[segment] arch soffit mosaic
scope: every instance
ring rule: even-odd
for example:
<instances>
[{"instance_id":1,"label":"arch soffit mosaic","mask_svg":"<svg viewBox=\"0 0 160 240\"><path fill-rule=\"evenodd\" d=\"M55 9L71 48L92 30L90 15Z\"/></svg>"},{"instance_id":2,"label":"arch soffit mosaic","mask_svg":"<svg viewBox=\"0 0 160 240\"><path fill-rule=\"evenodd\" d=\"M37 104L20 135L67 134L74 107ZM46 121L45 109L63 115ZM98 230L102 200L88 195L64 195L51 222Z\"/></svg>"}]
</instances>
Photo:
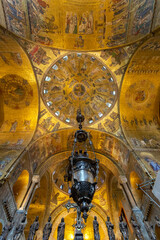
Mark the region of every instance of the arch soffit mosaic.
<instances>
[{"instance_id":1,"label":"arch soffit mosaic","mask_svg":"<svg viewBox=\"0 0 160 240\"><path fill-rule=\"evenodd\" d=\"M17 41L7 34L0 30L1 37L0 38L0 66L1 64L0 73L0 87L3 98L1 99L2 101L4 118L0 128L0 161L1 159L0 168L0 178L4 175L8 169L22 152L31 140L37 125L39 104L38 95L37 83L30 60L24 51L20 46Z\"/></svg>"},{"instance_id":2,"label":"arch soffit mosaic","mask_svg":"<svg viewBox=\"0 0 160 240\"><path fill-rule=\"evenodd\" d=\"M160 169L160 160L159 153L160 149L159 118L159 96L160 86L159 82L160 72L160 38L158 35L148 40L141 45L135 53L132 58L125 73L121 88L120 101L120 116L122 128L124 133L127 140L131 146L137 153L149 171L154 174ZM148 157L148 152L150 153L150 157Z\"/></svg>"},{"instance_id":3,"label":"arch soffit mosaic","mask_svg":"<svg viewBox=\"0 0 160 240\"><path fill-rule=\"evenodd\" d=\"M131 43L145 37L160 26L160 18L159 13L160 5L159 1L151 0L147 0L142 2L131 0L110 1L106 0L77 1L54 0L56 1L48 0L44 1L34 0L14 1L0 0L0 8L1 16L0 21L1 25L21 37L29 39L38 43L62 49L79 50L99 50Z\"/></svg>"},{"instance_id":4,"label":"arch soffit mosaic","mask_svg":"<svg viewBox=\"0 0 160 240\"><path fill-rule=\"evenodd\" d=\"M37 170L48 158L53 157L57 154L62 153L63 159L64 161L69 155L69 150L71 154L73 144L74 136L76 130L70 129L66 129L64 130L60 130L56 132L45 135L34 142L29 146L28 150L32 168L33 172L37 171ZM114 174L117 175L117 171L121 171L120 169L124 169L124 172L127 168L127 164L129 160L131 152L130 151L121 140L109 134L100 131L87 129L91 135L93 144L97 153L101 157L104 162L103 164L106 165L105 162L107 158L110 159L110 163L112 162L119 167L119 170L116 170ZM52 163L51 159L48 161ZM88 148L88 151L92 150ZM68 151L67 156L65 155ZM56 160L56 155L55 158Z\"/></svg>"},{"instance_id":5,"label":"arch soffit mosaic","mask_svg":"<svg viewBox=\"0 0 160 240\"><path fill-rule=\"evenodd\" d=\"M34 174L37 175L37 174L41 176L40 177L49 169L52 174L55 171L58 164L61 163L71 155L71 151L66 151L64 152L55 154L55 155L49 158L45 161L35 170ZM96 152L96 155L99 160L101 165L105 172L106 167L115 177L116 175L117 179L120 175L124 175L125 174L125 170L123 169L122 168L119 163L118 163L112 158L108 156L107 158L104 154L100 154ZM92 157L94 157L92 153L93 152L88 151L89 155Z\"/></svg>"}]
</instances>

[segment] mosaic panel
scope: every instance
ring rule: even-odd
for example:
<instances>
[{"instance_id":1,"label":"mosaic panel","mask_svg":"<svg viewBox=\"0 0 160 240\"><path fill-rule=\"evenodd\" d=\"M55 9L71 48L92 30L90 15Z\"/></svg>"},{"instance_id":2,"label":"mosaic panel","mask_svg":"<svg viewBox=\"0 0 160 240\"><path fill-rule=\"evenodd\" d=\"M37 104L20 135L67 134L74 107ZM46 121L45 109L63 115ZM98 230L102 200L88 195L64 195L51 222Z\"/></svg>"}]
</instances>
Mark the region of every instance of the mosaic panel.
<instances>
[{"instance_id":1,"label":"mosaic panel","mask_svg":"<svg viewBox=\"0 0 160 240\"><path fill-rule=\"evenodd\" d=\"M112 74L105 65L94 56L89 54L77 53L72 53L65 55L55 62L46 73L42 83L42 96L45 104L48 109L59 119L64 122L72 125L76 125L76 113L79 107L84 114L86 118L84 124L86 125L91 124L105 116L110 112L113 107L115 103L117 98L118 92L116 81Z\"/></svg>"},{"instance_id":2,"label":"mosaic panel","mask_svg":"<svg viewBox=\"0 0 160 240\"><path fill-rule=\"evenodd\" d=\"M134 42L143 38L151 33L151 27L154 15L154 7L155 9L155 19L153 25L158 26L158 21L159 4L155 4L155 0L146 0L142 1L136 0L113 0L109 1L105 0L96 0L90 1L82 0L78 1L54 0L56 1L48 0L26 0L22 1L16 0L3 0L4 12L8 29L18 35L48 46L61 49L76 50L98 50L115 47ZM5 25L3 19L1 21L3 26Z\"/></svg>"}]
</instances>

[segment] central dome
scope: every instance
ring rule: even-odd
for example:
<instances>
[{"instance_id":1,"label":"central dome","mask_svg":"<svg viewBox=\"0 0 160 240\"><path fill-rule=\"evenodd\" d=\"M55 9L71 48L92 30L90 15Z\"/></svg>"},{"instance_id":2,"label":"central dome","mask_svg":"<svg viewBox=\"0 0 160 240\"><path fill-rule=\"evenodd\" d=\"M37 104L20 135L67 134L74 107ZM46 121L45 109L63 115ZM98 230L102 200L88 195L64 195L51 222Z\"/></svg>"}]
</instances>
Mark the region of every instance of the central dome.
<instances>
[{"instance_id":1,"label":"central dome","mask_svg":"<svg viewBox=\"0 0 160 240\"><path fill-rule=\"evenodd\" d=\"M92 124L108 114L113 107L117 98L118 89L114 77L105 65L93 55L81 53L70 53L60 58L60 59L53 63L49 70L48 69L46 73L42 82L42 97L45 104L49 111L54 115L60 120L64 122L72 125L76 125L76 117L77 109L80 108L82 112L85 116L85 120L84 125Z\"/></svg>"}]
</instances>

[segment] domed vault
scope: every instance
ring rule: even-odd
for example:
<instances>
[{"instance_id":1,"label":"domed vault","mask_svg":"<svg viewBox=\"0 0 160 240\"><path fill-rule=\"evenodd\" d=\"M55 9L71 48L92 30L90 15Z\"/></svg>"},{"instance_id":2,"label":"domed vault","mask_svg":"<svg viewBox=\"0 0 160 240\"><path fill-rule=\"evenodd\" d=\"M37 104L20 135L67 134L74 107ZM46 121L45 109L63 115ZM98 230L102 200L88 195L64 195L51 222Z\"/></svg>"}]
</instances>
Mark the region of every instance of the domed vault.
<instances>
[{"instance_id":1,"label":"domed vault","mask_svg":"<svg viewBox=\"0 0 160 240\"><path fill-rule=\"evenodd\" d=\"M76 125L76 115L77 109L81 109L85 116L85 125L91 124L95 122L108 114L114 106L116 101L118 92L116 80L114 78L112 74L104 64L93 55L78 53L70 53L60 58L48 69L42 82L42 97L44 102L46 106L50 111L53 114L59 119L63 121L72 125Z\"/></svg>"},{"instance_id":2,"label":"domed vault","mask_svg":"<svg viewBox=\"0 0 160 240\"><path fill-rule=\"evenodd\" d=\"M0 195L0 222L3 226L14 218L17 207L22 210L27 195L35 179L39 179L40 183L29 201L28 208L28 223L25 229L26 237L35 217L39 215L40 225L36 235L38 240L42 239L43 229L49 215L52 216L53 227L50 239L56 240L57 236L57 228L61 218L65 216L66 229L65 240L74 239L74 230L71 225L75 223L76 213L71 210L69 214L63 205L69 200L70 186L63 180L74 141L74 134L78 127L76 120L77 109L80 109L85 118L83 125L85 130L90 134L97 157L100 161L100 172L96 191L93 200L94 207L90 212L86 228L83 231L85 239L94 240L93 220L96 215L100 226L100 233L102 240L106 238L107 231L105 222L108 214L111 218L117 239L121 238L118 222L121 213L128 226L130 239L135 239L134 229L131 223L131 215L135 206L142 209L142 214L148 223L153 226L152 230L158 226L155 217L155 213L159 213L155 206L151 206L148 200L143 194L138 192L136 183L141 183L155 178L160 167L160 137L159 132L160 116L159 101L160 47L159 29L160 25L160 2L153 0L138 1L132 0L94 0L90 1L82 0L22 0L0 0L0 7L0 70L0 183L2 191ZM89 154L93 158L93 150L87 145Z\"/></svg>"}]
</instances>

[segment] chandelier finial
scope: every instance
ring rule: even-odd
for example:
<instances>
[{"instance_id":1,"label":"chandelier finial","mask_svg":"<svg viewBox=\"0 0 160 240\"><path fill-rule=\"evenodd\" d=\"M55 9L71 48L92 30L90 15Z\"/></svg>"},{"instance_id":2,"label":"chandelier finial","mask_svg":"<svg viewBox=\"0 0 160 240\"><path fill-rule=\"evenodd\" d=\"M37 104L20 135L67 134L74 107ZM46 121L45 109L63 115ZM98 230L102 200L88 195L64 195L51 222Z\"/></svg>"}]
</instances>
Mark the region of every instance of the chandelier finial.
<instances>
[{"instance_id":1,"label":"chandelier finial","mask_svg":"<svg viewBox=\"0 0 160 240\"><path fill-rule=\"evenodd\" d=\"M81 110L80 107L77 111L77 115L76 119L79 124L79 129L82 129L82 121L83 123L85 119L84 115L81 114Z\"/></svg>"}]
</instances>

